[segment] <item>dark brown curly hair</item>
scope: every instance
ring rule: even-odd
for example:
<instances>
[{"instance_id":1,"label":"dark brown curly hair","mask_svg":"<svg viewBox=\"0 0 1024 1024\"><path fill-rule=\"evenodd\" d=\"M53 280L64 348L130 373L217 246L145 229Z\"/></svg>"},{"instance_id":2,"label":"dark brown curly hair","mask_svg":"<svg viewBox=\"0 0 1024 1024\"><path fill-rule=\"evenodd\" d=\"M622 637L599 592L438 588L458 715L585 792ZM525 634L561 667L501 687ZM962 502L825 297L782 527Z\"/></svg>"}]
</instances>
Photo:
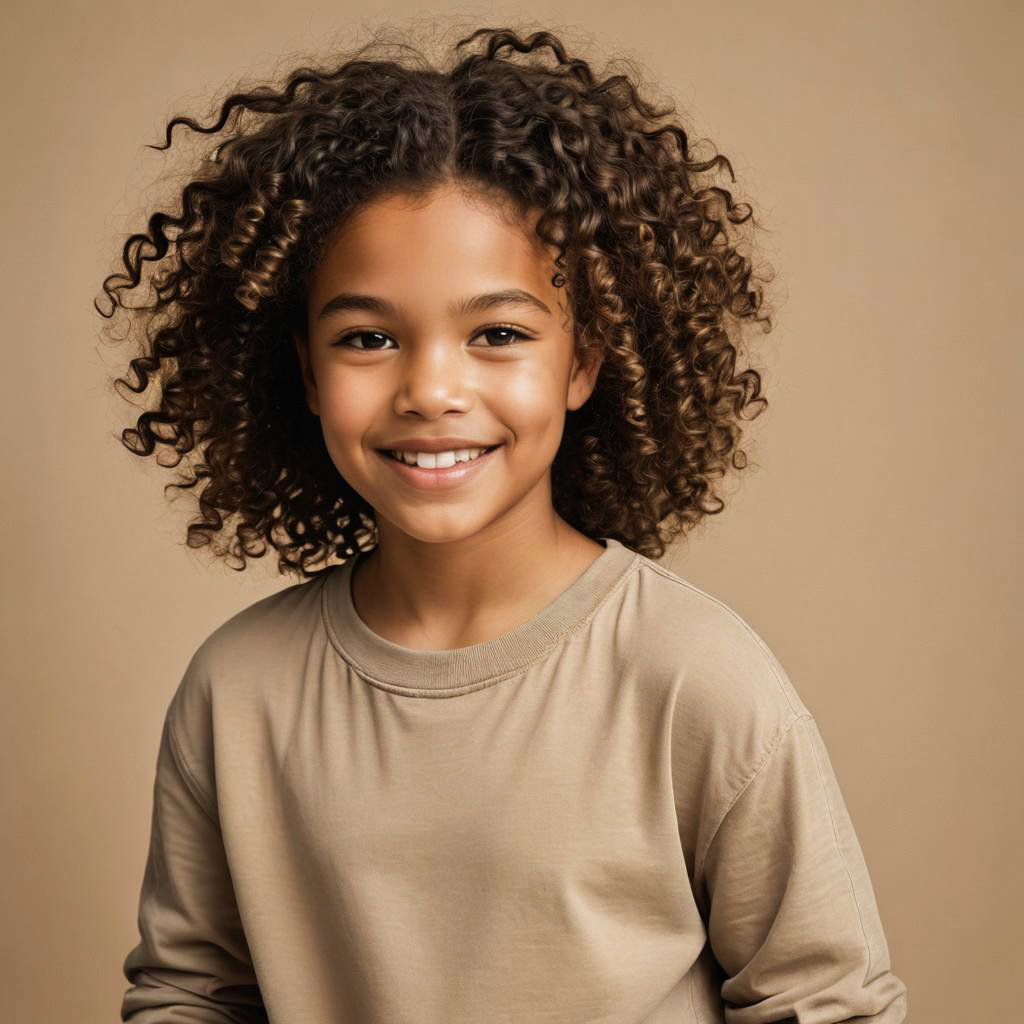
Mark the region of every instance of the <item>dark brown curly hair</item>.
<instances>
[{"instance_id":1,"label":"dark brown curly hair","mask_svg":"<svg viewBox=\"0 0 1024 1024\"><path fill-rule=\"evenodd\" d=\"M305 292L329 231L360 205L391 192L422 192L455 180L542 211L535 232L558 252L553 286L568 286L580 357L605 356L593 394L580 409L569 412L552 471L552 501L559 516L590 537L612 537L650 557L660 557L671 539L725 506L713 489L716 478L748 464L739 443L744 409L767 406L756 369L737 370L738 329L748 320L773 328L735 226L752 219L752 209L712 182L698 183L698 173L733 167L722 154L698 161L670 101L661 109L642 97L630 74L599 76L549 31L480 28L455 44L451 66L437 71L406 41L394 48L408 60L368 52L388 46L381 33L327 66L299 65L279 88L264 84L226 96L212 125L177 115L166 124L165 151L178 124L204 134L228 132L181 191L178 212L152 212L145 232L129 235L120 257L125 269L103 280L110 319L119 303L144 327L129 365L137 380L114 379L139 395L157 378L160 400L119 437L133 454L148 456L160 445L171 447L188 470L166 487L198 488L199 518L187 524L187 545L202 548L235 519L229 541L214 551L241 561L277 549L279 570L311 577L310 565L368 548L377 541L374 509L341 476L329 457L317 417L308 410L290 329L305 330ZM154 263L152 303L128 307L119 293L141 285L145 263Z\"/></svg>"}]
</instances>

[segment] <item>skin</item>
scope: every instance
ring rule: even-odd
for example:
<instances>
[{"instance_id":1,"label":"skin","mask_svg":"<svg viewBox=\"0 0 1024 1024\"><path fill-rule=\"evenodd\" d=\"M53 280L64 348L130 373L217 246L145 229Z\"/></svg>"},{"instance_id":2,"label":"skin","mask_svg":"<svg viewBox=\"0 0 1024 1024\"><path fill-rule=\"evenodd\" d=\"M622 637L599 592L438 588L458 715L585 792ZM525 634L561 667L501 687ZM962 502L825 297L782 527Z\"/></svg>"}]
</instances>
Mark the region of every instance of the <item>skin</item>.
<instances>
[{"instance_id":1,"label":"skin","mask_svg":"<svg viewBox=\"0 0 1024 1024\"><path fill-rule=\"evenodd\" d=\"M401 195L375 200L334 230L308 289L306 334L293 334L310 411L319 417L326 445L337 470L375 509L380 544L360 565L352 580L353 600L361 619L383 638L413 649L440 650L480 643L512 631L550 604L605 550L555 513L551 496L551 466L562 437L566 411L579 408L593 394L601 359L586 367L577 358L565 289L552 286L553 256L532 233L532 224L505 204L447 183L424 199ZM422 490L402 481L377 450L402 437L436 437L455 435L502 445L474 478L444 492ZM448 306L477 294L519 287L542 300L550 312L510 303L466 315ZM394 314L348 308L320 318L322 307L342 290L377 296L395 305Z\"/></svg>"}]
</instances>

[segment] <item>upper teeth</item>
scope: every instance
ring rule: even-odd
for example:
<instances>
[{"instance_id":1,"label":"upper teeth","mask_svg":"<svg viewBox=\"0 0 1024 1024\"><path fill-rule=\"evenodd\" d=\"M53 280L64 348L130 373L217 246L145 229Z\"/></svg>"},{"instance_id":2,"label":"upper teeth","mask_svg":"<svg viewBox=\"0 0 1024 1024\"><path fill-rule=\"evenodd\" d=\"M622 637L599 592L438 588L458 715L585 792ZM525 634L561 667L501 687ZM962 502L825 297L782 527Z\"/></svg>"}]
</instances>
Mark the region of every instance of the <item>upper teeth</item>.
<instances>
[{"instance_id":1,"label":"upper teeth","mask_svg":"<svg viewBox=\"0 0 1024 1024\"><path fill-rule=\"evenodd\" d=\"M478 447L474 448L436 452L418 452L391 450L393 456L411 465L416 465L422 468L447 468L452 466L458 461L468 461L476 458L487 449Z\"/></svg>"}]
</instances>

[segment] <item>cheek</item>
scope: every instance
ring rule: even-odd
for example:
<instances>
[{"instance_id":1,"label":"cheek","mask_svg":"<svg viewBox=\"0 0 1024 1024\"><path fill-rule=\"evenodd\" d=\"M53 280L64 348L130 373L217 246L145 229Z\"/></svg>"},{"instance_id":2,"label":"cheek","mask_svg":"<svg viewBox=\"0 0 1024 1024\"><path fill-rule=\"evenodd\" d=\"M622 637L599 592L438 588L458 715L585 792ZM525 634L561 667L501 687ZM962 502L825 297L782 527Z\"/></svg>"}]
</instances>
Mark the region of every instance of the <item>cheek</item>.
<instances>
[{"instance_id":1,"label":"cheek","mask_svg":"<svg viewBox=\"0 0 1024 1024\"><path fill-rule=\"evenodd\" d=\"M510 375L490 392L490 404L493 412L513 431L519 444L550 446L552 440L557 448L564 423L565 401L565 385L563 380L539 367L524 367L524 372Z\"/></svg>"},{"instance_id":2,"label":"cheek","mask_svg":"<svg viewBox=\"0 0 1024 1024\"><path fill-rule=\"evenodd\" d=\"M363 435L373 423L377 408L373 389L362 386L352 375L334 374L319 387L321 425L327 447L336 463L347 460L352 449L361 445Z\"/></svg>"}]
</instances>

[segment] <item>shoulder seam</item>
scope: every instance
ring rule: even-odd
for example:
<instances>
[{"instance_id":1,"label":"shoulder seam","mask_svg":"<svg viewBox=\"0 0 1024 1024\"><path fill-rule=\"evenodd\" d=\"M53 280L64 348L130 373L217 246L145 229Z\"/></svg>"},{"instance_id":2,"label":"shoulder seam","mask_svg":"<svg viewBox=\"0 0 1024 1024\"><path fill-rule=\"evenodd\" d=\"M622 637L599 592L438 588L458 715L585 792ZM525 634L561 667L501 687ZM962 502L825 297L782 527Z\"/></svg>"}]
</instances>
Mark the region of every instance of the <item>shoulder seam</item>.
<instances>
[{"instance_id":1,"label":"shoulder seam","mask_svg":"<svg viewBox=\"0 0 1024 1024\"><path fill-rule=\"evenodd\" d=\"M808 713L794 705L788 689L784 684L779 672L776 660L766 643L748 623L732 608L722 600L702 590L691 583L677 576L645 556L641 556L642 563L670 581L695 593L724 610L737 622L754 642L766 660L781 693L794 716L802 716Z\"/></svg>"},{"instance_id":2,"label":"shoulder seam","mask_svg":"<svg viewBox=\"0 0 1024 1024\"><path fill-rule=\"evenodd\" d=\"M186 784L206 815L214 824L218 824L214 801L208 797L198 780L196 775L188 763L179 740L176 734L176 718L173 708L168 711L167 723L169 746L175 762Z\"/></svg>"},{"instance_id":3,"label":"shoulder seam","mask_svg":"<svg viewBox=\"0 0 1024 1024\"><path fill-rule=\"evenodd\" d=\"M786 722L760 761L746 779L741 782L729 800L723 812L719 817L697 862L694 870L695 876L702 872L708 854L725 820L734 806L767 765L771 762L776 752L790 734L794 725L802 720L814 717L808 712L797 713Z\"/></svg>"},{"instance_id":4,"label":"shoulder seam","mask_svg":"<svg viewBox=\"0 0 1024 1024\"><path fill-rule=\"evenodd\" d=\"M808 739L829 817L832 828L834 842L849 883L853 902L856 909L867 956L867 966L864 976L865 980L872 976L872 948L868 937L857 889L843 846L839 839L834 810L829 794L829 790L821 760L818 745L815 737L809 735Z\"/></svg>"}]
</instances>

